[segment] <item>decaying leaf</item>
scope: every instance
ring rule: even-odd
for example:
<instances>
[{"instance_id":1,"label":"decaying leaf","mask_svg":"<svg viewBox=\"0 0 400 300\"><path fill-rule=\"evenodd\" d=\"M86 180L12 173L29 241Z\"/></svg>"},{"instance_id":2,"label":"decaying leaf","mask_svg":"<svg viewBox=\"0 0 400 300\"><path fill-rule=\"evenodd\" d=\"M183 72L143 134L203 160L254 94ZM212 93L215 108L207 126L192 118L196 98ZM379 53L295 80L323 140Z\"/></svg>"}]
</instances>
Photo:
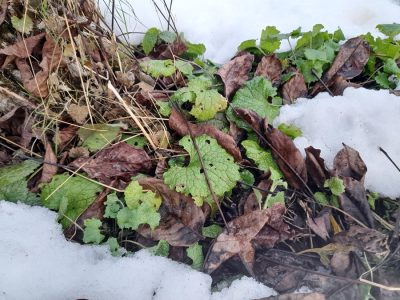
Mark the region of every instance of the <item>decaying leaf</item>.
<instances>
[{"instance_id":1,"label":"decaying leaf","mask_svg":"<svg viewBox=\"0 0 400 300\"><path fill-rule=\"evenodd\" d=\"M23 147L27 148L32 138L32 127L34 120L28 109L21 107L17 107L1 117L0 118L0 129L2 129L2 134Z\"/></svg>"},{"instance_id":2,"label":"decaying leaf","mask_svg":"<svg viewBox=\"0 0 400 300\"><path fill-rule=\"evenodd\" d=\"M252 244L252 241L266 224L269 224L274 218L282 218L285 211L285 206L281 204L276 204L270 208L262 210L257 210L243 215L229 222L224 230L218 237L210 249L205 262L204 268L207 273L211 273L219 267L224 262L235 255L239 255L242 261L251 274L252 273L254 260L255 250Z\"/></svg>"},{"instance_id":3,"label":"decaying leaf","mask_svg":"<svg viewBox=\"0 0 400 300\"><path fill-rule=\"evenodd\" d=\"M307 169L308 176L318 188L323 188L325 182L330 176L329 172L325 165L324 159L320 157L321 150L313 148L314 147L310 146L305 149L306 155L306 159L305 161Z\"/></svg>"},{"instance_id":4,"label":"decaying leaf","mask_svg":"<svg viewBox=\"0 0 400 300\"><path fill-rule=\"evenodd\" d=\"M247 52L241 52L235 57L230 61L222 66L216 74L219 75L224 83L224 87L225 95L228 98L245 83L248 79L248 74L251 68L252 64L254 60L254 55Z\"/></svg>"},{"instance_id":5,"label":"decaying leaf","mask_svg":"<svg viewBox=\"0 0 400 300\"><path fill-rule=\"evenodd\" d=\"M360 155L358 151L344 144L343 143L344 148L337 153L334 159L333 166L333 170L336 176L351 177L358 181L362 182L364 181L364 177L367 171L367 168Z\"/></svg>"},{"instance_id":6,"label":"decaying leaf","mask_svg":"<svg viewBox=\"0 0 400 300\"><path fill-rule=\"evenodd\" d=\"M183 115L174 108L172 108L171 114L169 118L169 124L170 128L177 132L181 136L189 135L191 134L195 137L206 134L216 139L219 145L222 147L235 158L235 161L241 161L242 159L240 151L237 145L232 136L223 132L219 130L213 126L204 124L194 124L185 119Z\"/></svg>"},{"instance_id":7,"label":"decaying leaf","mask_svg":"<svg viewBox=\"0 0 400 300\"><path fill-rule=\"evenodd\" d=\"M282 95L285 104L289 104L294 102L297 98L306 97L308 93L308 90L306 85L305 82L303 74L300 71L296 70L294 75L286 82L283 84L282 89Z\"/></svg>"},{"instance_id":8,"label":"decaying leaf","mask_svg":"<svg viewBox=\"0 0 400 300\"><path fill-rule=\"evenodd\" d=\"M109 184L113 179L120 178L129 181L131 177L135 175L139 172L147 172L152 168L152 164L150 158L144 150L135 148L130 146L124 142L120 142L116 144L99 151L95 158L78 158L70 164L71 167L78 168L87 173L90 178L95 178L104 183Z\"/></svg>"},{"instance_id":9,"label":"decaying leaf","mask_svg":"<svg viewBox=\"0 0 400 300\"><path fill-rule=\"evenodd\" d=\"M326 208L324 208L319 214L316 218L312 218L308 215L307 218L306 222L312 231L326 241L329 237L329 232L331 232L330 211L330 209Z\"/></svg>"},{"instance_id":10,"label":"decaying leaf","mask_svg":"<svg viewBox=\"0 0 400 300\"><path fill-rule=\"evenodd\" d=\"M205 220L205 216L201 208L196 205L191 197L182 194L172 190L161 180L153 178L144 178L139 180L140 185L157 193L162 199L162 205L159 211L161 215L160 225L156 229L152 230L147 226L143 226L139 227L138 232L145 237L154 239L155 240L166 240L171 246L190 246L198 241L202 238L200 231L204 224Z\"/></svg>"},{"instance_id":11,"label":"decaying leaf","mask_svg":"<svg viewBox=\"0 0 400 300\"><path fill-rule=\"evenodd\" d=\"M50 142L44 137L45 151L44 162L40 182L44 182L46 183L50 182L54 175L56 175L58 170L57 162L57 158L52 148L52 146Z\"/></svg>"},{"instance_id":12,"label":"decaying leaf","mask_svg":"<svg viewBox=\"0 0 400 300\"><path fill-rule=\"evenodd\" d=\"M263 56L260 62L257 67L255 74L255 76L263 76L269 80L274 84L275 84L279 83L282 71L283 70L282 65L279 59L277 58L275 54L271 54L273 55L269 55Z\"/></svg>"},{"instance_id":13,"label":"decaying leaf","mask_svg":"<svg viewBox=\"0 0 400 300\"><path fill-rule=\"evenodd\" d=\"M70 104L68 107L68 113L72 118L75 121L79 124L83 124L84 123L89 112L87 106L82 106L75 104Z\"/></svg>"},{"instance_id":14,"label":"decaying leaf","mask_svg":"<svg viewBox=\"0 0 400 300\"><path fill-rule=\"evenodd\" d=\"M8 1L4 0L2 0L0 7L0 25L4 22L6 15L7 11Z\"/></svg>"},{"instance_id":15,"label":"decaying leaf","mask_svg":"<svg viewBox=\"0 0 400 300\"><path fill-rule=\"evenodd\" d=\"M75 137L79 127L70 125L60 130L56 131L56 133L54 136L53 141L58 147L63 148Z\"/></svg>"}]
</instances>

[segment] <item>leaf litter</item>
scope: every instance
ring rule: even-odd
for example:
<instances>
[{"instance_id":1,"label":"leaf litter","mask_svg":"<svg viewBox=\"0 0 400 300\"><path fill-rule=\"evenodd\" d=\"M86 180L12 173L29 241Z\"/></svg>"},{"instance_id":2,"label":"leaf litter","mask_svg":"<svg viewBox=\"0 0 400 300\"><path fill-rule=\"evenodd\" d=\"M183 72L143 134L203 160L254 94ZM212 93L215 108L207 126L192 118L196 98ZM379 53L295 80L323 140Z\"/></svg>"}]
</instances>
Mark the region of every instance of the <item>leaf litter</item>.
<instances>
[{"instance_id":1,"label":"leaf litter","mask_svg":"<svg viewBox=\"0 0 400 300\"><path fill-rule=\"evenodd\" d=\"M380 30L389 37L380 39L367 35L353 38L339 44L345 37L340 30L330 34L317 24L310 32L295 31L285 35L271 25L262 31L259 45L253 39L242 43L236 56L221 67L203 59L204 45L190 43L181 34L151 28L145 33L143 43L133 50L106 36L86 36L82 33L95 32L91 26L100 26L91 15L84 22L72 13L52 29L42 30L36 18L27 17L20 36L0 50L1 70L19 72L18 79L28 99L36 104L46 103L36 110L18 106L0 115L1 143L7 146L1 155L14 158L0 167L0 199L44 206L57 212L66 236L78 242L95 244L108 243L117 255L121 246L133 252L144 246L157 254L174 257L174 252L195 269L211 273L214 279L229 277L228 266L233 263L245 268L235 273L246 273L281 292L293 291L300 282L326 294L347 280L352 286L344 294L348 296L360 294L358 278L365 272L367 263L390 269L390 261L396 258L396 252L390 252L389 233L394 227L392 202L376 197L377 206L371 208L364 180L367 168L357 150L345 145L336 155L332 170L327 167L319 149L308 147L304 158L292 139L303 133L287 126L272 127L282 105L294 103L296 99L315 95L326 90L335 95L342 94L346 88L364 86L366 78L373 78L370 88L385 87L399 80L398 54L389 51L400 46L393 37L398 34L397 26L380 25ZM0 11L0 26L10 19L16 31L21 32L21 22L3 2ZM291 51L278 52L282 39L297 38L297 45ZM67 28L68 34L57 38L59 28ZM241 177L246 172L253 178L250 184ZM108 89L111 84L125 105ZM376 293L386 289L375 284ZM387 280L378 272L374 278ZM355 257L362 262L357 270ZM344 264L353 270L346 274ZM364 251L372 261L365 261Z\"/></svg>"}]
</instances>

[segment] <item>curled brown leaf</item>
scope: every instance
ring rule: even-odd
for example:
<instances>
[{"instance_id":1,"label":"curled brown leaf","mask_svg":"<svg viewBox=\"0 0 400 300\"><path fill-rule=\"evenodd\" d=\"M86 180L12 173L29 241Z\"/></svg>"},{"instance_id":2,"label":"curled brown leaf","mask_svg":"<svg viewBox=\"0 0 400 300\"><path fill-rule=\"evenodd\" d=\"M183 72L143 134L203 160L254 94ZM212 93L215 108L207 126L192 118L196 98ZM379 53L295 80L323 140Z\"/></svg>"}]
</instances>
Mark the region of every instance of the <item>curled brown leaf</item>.
<instances>
[{"instance_id":1,"label":"curled brown leaf","mask_svg":"<svg viewBox=\"0 0 400 300\"><path fill-rule=\"evenodd\" d=\"M276 56L275 54L272 54L270 55L263 56L260 62L257 67L255 74L255 76L262 76L266 78L272 82L274 84L280 83L281 75L283 69L280 61Z\"/></svg>"},{"instance_id":2,"label":"curled brown leaf","mask_svg":"<svg viewBox=\"0 0 400 300\"><path fill-rule=\"evenodd\" d=\"M343 145L344 148L339 151L336 155L334 159L333 165L333 169L335 176L351 177L358 181L363 182L365 175L367 171L367 168L358 151L344 144Z\"/></svg>"}]
</instances>

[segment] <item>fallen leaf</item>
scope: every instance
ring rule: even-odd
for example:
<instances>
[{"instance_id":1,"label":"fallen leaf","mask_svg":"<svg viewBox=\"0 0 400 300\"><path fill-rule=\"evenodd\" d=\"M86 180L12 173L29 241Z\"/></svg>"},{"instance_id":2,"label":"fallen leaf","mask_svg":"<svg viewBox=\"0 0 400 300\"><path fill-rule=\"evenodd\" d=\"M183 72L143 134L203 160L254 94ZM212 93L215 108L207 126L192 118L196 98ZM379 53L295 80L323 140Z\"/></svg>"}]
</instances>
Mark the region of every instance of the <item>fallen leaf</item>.
<instances>
[{"instance_id":1,"label":"fallen leaf","mask_svg":"<svg viewBox=\"0 0 400 300\"><path fill-rule=\"evenodd\" d=\"M147 226L143 226L139 227L138 232L145 237L154 239L155 240L166 240L171 246L189 246L199 241L202 237L200 233L205 221L205 216L201 208L196 205L191 197L179 193L168 188L168 187L162 180L153 178L145 178L139 179L139 183L143 188L151 190L161 196L162 200L162 205L159 211L161 215L160 225L156 229L152 230Z\"/></svg>"},{"instance_id":2,"label":"fallen leaf","mask_svg":"<svg viewBox=\"0 0 400 300\"><path fill-rule=\"evenodd\" d=\"M254 55L247 52L241 52L229 62L225 64L220 68L216 74L220 76L224 84L224 88L225 96L228 98L245 83L248 79L248 73L250 72L254 59Z\"/></svg>"},{"instance_id":3,"label":"fallen leaf","mask_svg":"<svg viewBox=\"0 0 400 300\"><path fill-rule=\"evenodd\" d=\"M281 76L282 70L282 65L280 61L276 56L275 54L273 54L269 55L263 56L255 72L255 76L262 76L266 78L272 82L274 84L275 84L279 83Z\"/></svg>"},{"instance_id":4,"label":"fallen leaf","mask_svg":"<svg viewBox=\"0 0 400 300\"><path fill-rule=\"evenodd\" d=\"M252 241L257 235L263 227L271 222L272 218L282 218L285 211L285 206L281 204L277 204L267 209L253 211L236 218L228 223L226 228L224 230L218 237L210 249L204 265L204 270L210 274L220 266L224 262L235 255L239 255L242 261L251 274L252 273L254 260L255 250L252 244Z\"/></svg>"},{"instance_id":5,"label":"fallen leaf","mask_svg":"<svg viewBox=\"0 0 400 300\"><path fill-rule=\"evenodd\" d=\"M348 231L343 231L337 234L333 237L334 241L341 244L354 247L362 251L365 251L377 255L381 256L385 256L389 251L388 235L374 229L361 227L356 225L351 225Z\"/></svg>"},{"instance_id":6,"label":"fallen leaf","mask_svg":"<svg viewBox=\"0 0 400 300\"><path fill-rule=\"evenodd\" d=\"M367 168L360 155L358 151L344 144L343 145L344 148L339 151L336 155L333 162L333 169L335 176L351 177L360 182L364 182L364 178L367 171Z\"/></svg>"},{"instance_id":7,"label":"fallen leaf","mask_svg":"<svg viewBox=\"0 0 400 300\"><path fill-rule=\"evenodd\" d=\"M232 136L221 131L214 127L210 125L204 124L194 124L190 122L179 112L173 107L171 114L169 118L169 127L175 131L181 136L189 135L191 134L195 137L205 134L216 139L219 145L225 149L229 153L234 157L235 161L241 161L242 159L240 151L237 145Z\"/></svg>"},{"instance_id":8,"label":"fallen leaf","mask_svg":"<svg viewBox=\"0 0 400 300\"><path fill-rule=\"evenodd\" d=\"M87 117L89 112L87 106L81 106L74 104L70 104L67 109L68 113L72 118L73 120L79 124L83 124L85 121Z\"/></svg>"},{"instance_id":9,"label":"fallen leaf","mask_svg":"<svg viewBox=\"0 0 400 300\"><path fill-rule=\"evenodd\" d=\"M254 189L252 193L248 196L244 202L243 206L243 210L244 214L246 214L256 210L260 209L262 203L259 202L255 191L258 191L264 201L268 194L267 192L263 192L262 190L268 191L272 183L269 176L261 175L263 179L257 184L257 189Z\"/></svg>"},{"instance_id":10,"label":"fallen leaf","mask_svg":"<svg viewBox=\"0 0 400 300\"><path fill-rule=\"evenodd\" d=\"M330 90L334 96L343 95L344 90L348 87L358 88L362 86L361 85L356 83L351 82L344 79L343 77L339 76L335 76L329 88L330 88Z\"/></svg>"},{"instance_id":11,"label":"fallen leaf","mask_svg":"<svg viewBox=\"0 0 400 300\"><path fill-rule=\"evenodd\" d=\"M68 155L71 158L88 157L90 156L90 153L88 149L83 147L74 147L69 150Z\"/></svg>"},{"instance_id":12,"label":"fallen leaf","mask_svg":"<svg viewBox=\"0 0 400 300\"><path fill-rule=\"evenodd\" d=\"M29 15L25 14L24 14L22 18L18 18L17 16L12 16L11 19L11 23L14 28L15 29L23 34L29 34L33 29L33 24L32 20Z\"/></svg>"},{"instance_id":13,"label":"fallen leaf","mask_svg":"<svg viewBox=\"0 0 400 300\"><path fill-rule=\"evenodd\" d=\"M318 215L317 217L313 218L309 216L307 216L307 218L306 222L312 231L326 241L329 237L329 232L331 232L330 213L330 209L326 208L324 208Z\"/></svg>"},{"instance_id":14,"label":"fallen leaf","mask_svg":"<svg viewBox=\"0 0 400 300\"><path fill-rule=\"evenodd\" d=\"M120 142L98 152L95 158L78 158L70 164L71 167L78 168L87 173L90 178L95 178L108 185L113 179L120 178L130 182L130 178L140 172L148 172L152 167L151 159L144 150L135 148L130 146L124 142Z\"/></svg>"},{"instance_id":15,"label":"fallen leaf","mask_svg":"<svg viewBox=\"0 0 400 300\"><path fill-rule=\"evenodd\" d=\"M2 134L14 142L18 144L23 147L27 148L29 145L32 138L32 127L34 120L31 115L29 111L25 108L21 107L17 107L0 118L0 129L2 129Z\"/></svg>"},{"instance_id":16,"label":"fallen leaf","mask_svg":"<svg viewBox=\"0 0 400 300\"><path fill-rule=\"evenodd\" d=\"M174 59L177 57L179 57L186 52L187 48L188 50L186 43L181 40L183 39L178 38L171 44L163 44L156 48L154 52L155 52L155 56L159 59ZM158 56L157 53L161 53Z\"/></svg>"},{"instance_id":17,"label":"fallen leaf","mask_svg":"<svg viewBox=\"0 0 400 300\"><path fill-rule=\"evenodd\" d=\"M294 75L287 81L283 84L282 89L282 95L285 104L289 104L294 102L297 98L306 97L308 94L308 90L306 85L305 82L303 74L298 70L296 70Z\"/></svg>"},{"instance_id":18,"label":"fallen leaf","mask_svg":"<svg viewBox=\"0 0 400 300\"><path fill-rule=\"evenodd\" d=\"M56 175L58 170L57 163L57 158L52 148L52 144L48 141L46 137L45 137L41 140L44 140L45 148L44 162L40 182L43 183L47 183L51 181L54 175Z\"/></svg>"},{"instance_id":19,"label":"fallen leaf","mask_svg":"<svg viewBox=\"0 0 400 300\"><path fill-rule=\"evenodd\" d=\"M325 165L324 159L320 157L321 150L313 148L314 147L310 146L305 149L306 157L305 163L307 168L308 178L311 179L318 188L323 188L325 182L330 176L329 172Z\"/></svg>"},{"instance_id":20,"label":"fallen leaf","mask_svg":"<svg viewBox=\"0 0 400 300\"><path fill-rule=\"evenodd\" d=\"M58 147L63 148L74 138L75 138L77 132L79 128L80 127L70 125L60 130L56 131L56 133L53 138L53 141Z\"/></svg>"},{"instance_id":21,"label":"fallen leaf","mask_svg":"<svg viewBox=\"0 0 400 300\"><path fill-rule=\"evenodd\" d=\"M0 7L0 26L4 21L6 16L8 4L8 1L4 0L2 0Z\"/></svg>"}]
</instances>

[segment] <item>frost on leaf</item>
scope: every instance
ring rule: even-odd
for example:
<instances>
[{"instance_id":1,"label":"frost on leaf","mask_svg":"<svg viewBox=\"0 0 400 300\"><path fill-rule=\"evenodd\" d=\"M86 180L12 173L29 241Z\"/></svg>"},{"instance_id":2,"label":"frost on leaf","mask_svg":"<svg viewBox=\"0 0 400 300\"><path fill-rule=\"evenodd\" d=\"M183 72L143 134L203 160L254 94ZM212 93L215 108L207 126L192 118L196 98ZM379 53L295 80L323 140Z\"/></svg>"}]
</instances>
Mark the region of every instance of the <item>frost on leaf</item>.
<instances>
[{"instance_id":1,"label":"frost on leaf","mask_svg":"<svg viewBox=\"0 0 400 300\"><path fill-rule=\"evenodd\" d=\"M236 93L230 106L227 111L227 118L241 128L248 130L250 129L248 124L236 116L233 109L238 108L250 109L257 112L262 118L267 117L269 122L271 123L279 113L279 109L282 103L282 99L276 96L278 91L272 85L270 81L263 77L256 77L249 81L240 89Z\"/></svg>"},{"instance_id":2,"label":"frost on leaf","mask_svg":"<svg viewBox=\"0 0 400 300\"><path fill-rule=\"evenodd\" d=\"M174 99L181 103L189 102L194 105L189 113L199 120L202 121L208 120L213 118L217 112L222 111L227 107L227 100L221 95L220 95L216 89L211 89L212 84L212 80L204 76L200 76L189 81L188 86L180 89L174 94Z\"/></svg>"},{"instance_id":3,"label":"frost on leaf","mask_svg":"<svg viewBox=\"0 0 400 300\"><path fill-rule=\"evenodd\" d=\"M190 195L195 199L211 199L211 195L207 185L204 173L206 173L210 181L211 186L216 196L222 196L224 193L232 190L238 180L240 180L239 166L234 163L233 157L226 152L221 146L219 146L216 140L206 135L202 135L196 138L196 143L204 165L205 172L201 163L197 152L190 137L186 136L180 140L179 144L189 153L190 161L187 166L174 166L164 173L164 180L169 186L186 195Z\"/></svg>"},{"instance_id":4,"label":"frost on leaf","mask_svg":"<svg viewBox=\"0 0 400 300\"><path fill-rule=\"evenodd\" d=\"M102 187L98 184L81 177L71 177L67 173L54 176L51 182L43 186L41 194L41 200L45 207L59 211L63 228L67 228L71 223L71 221L75 221L89 206L96 198L97 194L102 191Z\"/></svg>"},{"instance_id":5,"label":"frost on leaf","mask_svg":"<svg viewBox=\"0 0 400 300\"><path fill-rule=\"evenodd\" d=\"M161 218L159 213L157 212L161 204L161 198L152 191L144 191L137 181L132 181L125 190L124 194L127 207L119 210L116 216L118 225L121 228L130 228L134 230L138 229L139 225L144 224L148 224L153 229L158 226Z\"/></svg>"}]
</instances>

